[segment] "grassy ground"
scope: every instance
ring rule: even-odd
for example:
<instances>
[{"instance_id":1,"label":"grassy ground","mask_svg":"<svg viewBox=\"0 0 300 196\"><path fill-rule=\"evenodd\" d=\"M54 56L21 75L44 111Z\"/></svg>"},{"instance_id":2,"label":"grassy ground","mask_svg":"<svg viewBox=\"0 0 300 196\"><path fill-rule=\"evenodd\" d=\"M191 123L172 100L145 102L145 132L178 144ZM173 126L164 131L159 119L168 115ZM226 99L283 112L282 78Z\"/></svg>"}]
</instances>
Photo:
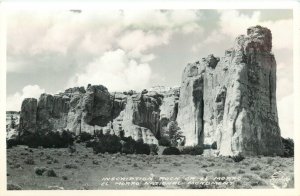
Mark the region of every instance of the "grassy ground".
<instances>
[{"instance_id":1,"label":"grassy ground","mask_svg":"<svg viewBox=\"0 0 300 196\"><path fill-rule=\"evenodd\" d=\"M287 187L293 187L293 171L294 158L268 157L247 157L242 161L238 163L227 157L213 157L182 155L177 156L171 155L146 155L100 154L94 155L91 148L85 148L82 144L77 144L75 153L70 154L66 148L58 149L33 149L23 146L17 146L7 150L7 177L8 189L44 190L47 189L74 189L78 190L83 189L152 189L197 188L274 188L273 173L280 171L279 175L286 177ZM39 176L37 171L43 167L53 172L45 172ZM113 180L112 177L124 177L123 179L117 179ZM125 177L139 177L141 178L125 179Z\"/></svg>"}]
</instances>

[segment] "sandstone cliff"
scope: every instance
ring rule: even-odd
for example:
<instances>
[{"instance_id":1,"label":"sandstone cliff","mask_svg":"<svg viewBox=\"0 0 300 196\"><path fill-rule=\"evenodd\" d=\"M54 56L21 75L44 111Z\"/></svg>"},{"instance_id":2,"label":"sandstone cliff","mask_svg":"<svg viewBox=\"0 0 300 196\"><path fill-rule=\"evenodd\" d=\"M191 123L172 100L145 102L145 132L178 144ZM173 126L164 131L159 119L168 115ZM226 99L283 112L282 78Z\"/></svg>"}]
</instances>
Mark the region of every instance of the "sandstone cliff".
<instances>
[{"instance_id":1,"label":"sandstone cliff","mask_svg":"<svg viewBox=\"0 0 300 196\"><path fill-rule=\"evenodd\" d=\"M132 91L122 93L118 92L109 93L106 87L99 85L90 85L85 89L84 87L67 89L65 92L54 95L46 94L42 94L38 100L32 98L23 100L20 118L20 124L19 129L21 133L25 131L33 132L38 131L44 132L54 130L61 130L65 129L73 132L78 135L82 132L94 133L96 131L101 131L105 133L120 135L120 131L124 131L125 136L132 136L135 140L142 139L146 143L158 144L158 139L162 131L167 125L170 120L176 119L178 102L179 90L178 88L158 92L145 90L139 93ZM164 122L161 127L161 121Z\"/></svg>"},{"instance_id":2,"label":"sandstone cliff","mask_svg":"<svg viewBox=\"0 0 300 196\"><path fill-rule=\"evenodd\" d=\"M216 143L220 155L234 155L240 153L247 155L265 154L264 155L282 154L282 147L278 122L276 100L276 62L274 56L271 52L272 46L272 36L269 29L259 26L248 28L247 35L240 35L235 41L233 48L225 51L225 56L220 58L210 55L186 66L182 75L182 82L180 88L170 88L159 86L140 92L131 91L125 92L109 92L107 88L101 85L90 85L86 88L78 87L68 89L56 95L42 94L39 99L25 99L22 105L19 128L20 132L27 131L31 132L67 129L76 133L101 131L112 134L120 135L120 131L124 131L125 136L132 136L135 140L142 139L147 143L157 144L159 139L167 133L167 129L170 122L177 121L184 137L185 146L198 145L209 145Z\"/></svg>"},{"instance_id":3,"label":"sandstone cliff","mask_svg":"<svg viewBox=\"0 0 300 196\"><path fill-rule=\"evenodd\" d=\"M282 153L282 146L280 136L280 130L278 123L276 100L276 64L274 56L271 52L272 44L272 36L270 30L259 26L248 28L246 36L242 35L237 38L233 48L225 51L225 56L221 58L217 58L212 55L192 64L188 64L184 71L182 78L181 91L179 103L179 110L177 120L185 135L187 145L203 144L210 144L217 142L218 149L221 155L231 155L239 153L248 154L264 154L269 155Z\"/></svg>"}]
</instances>

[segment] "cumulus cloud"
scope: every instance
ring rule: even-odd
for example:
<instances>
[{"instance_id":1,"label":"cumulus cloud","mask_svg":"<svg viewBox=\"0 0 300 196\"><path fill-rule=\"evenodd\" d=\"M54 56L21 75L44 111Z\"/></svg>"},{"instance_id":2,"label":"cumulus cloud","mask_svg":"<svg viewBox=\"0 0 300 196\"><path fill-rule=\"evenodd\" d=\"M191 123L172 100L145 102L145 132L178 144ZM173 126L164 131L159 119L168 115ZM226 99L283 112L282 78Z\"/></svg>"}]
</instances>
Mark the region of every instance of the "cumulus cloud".
<instances>
[{"instance_id":1,"label":"cumulus cloud","mask_svg":"<svg viewBox=\"0 0 300 196\"><path fill-rule=\"evenodd\" d=\"M100 57L88 64L83 73L78 74L72 78L69 82L69 86L85 86L88 84L101 84L107 87L111 91L119 91L132 89L136 89L138 90L147 87L151 76L151 70L150 66L146 63L139 63L135 60L129 57L127 53L123 50L119 49L118 50L106 52Z\"/></svg>"},{"instance_id":2,"label":"cumulus cloud","mask_svg":"<svg viewBox=\"0 0 300 196\"><path fill-rule=\"evenodd\" d=\"M197 10L140 10L122 10L124 21L124 25L139 29L145 30L154 29L158 30L167 29L174 31L180 31L188 26L195 26L194 32L202 28L198 23L201 16ZM183 31L187 33L191 33L193 31Z\"/></svg>"},{"instance_id":3,"label":"cumulus cloud","mask_svg":"<svg viewBox=\"0 0 300 196\"><path fill-rule=\"evenodd\" d=\"M37 85L26 85L22 90L22 92L17 92L14 94L7 97L6 104L6 110L11 111L20 111L22 102L25 98L39 98L40 95L46 91Z\"/></svg>"},{"instance_id":4,"label":"cumulus cloud","mask_svg":"<svg viewBox=\"0 0 300 196\"><path fill-rule=\"evenodd\" d=\"M118 41L118 45L124 50L129 51L130 54L134 57L139 58L143 56L142 53L146 51L148 49L156 46L168 44L170 39L170 33L168 32L160 32L156 33L150 32L145 32L141 30L135 30L133 31L129 31L125 33L120 38ZM151 60L153 60L152 57Z\"/></svg>"},{"instance_id":5,"label":"cumulus cloud","mask_svg":"<svg viewBox=\"0 0 300 196\"><path fill-rule=\"evenodd\" d=\"M279 123L281 130L281 135L286 138L286 137L293 138L294 136L294 123L293 125L294 119L293 121L294 113L294 98L293 94L290 95L285 97L279 101L278 100L277 108L278 106Z\"/></svg>"},{"instance_id":6,"label":"cumulus cloud","mask_svg":"<svg viewBox=\"0 0 300 196\"><path fill-rule=\"evenodd\" d=\"M68 11L53 11L49 12L35 11L30 12L17 10L9 12L7 17L8 21L7 45L8 61L8 72L39 71L39 68L59 70L68 68L68 64L62 66L63 58L72 58L79 64L89 63L89 59L100 56L105 52L121 48L137 58L150 59L148 54L142 53L149 49L161 45L167 44L174 33L178 32L183 33L190 33L201 32L202 28L198 22L199 16L195 10L170 10L166 11L156 10L120 10L82 11L80 14ZM40 56L49 56L50 54L54 62L49 66ZM27 61L31 61L29 71L28 68Z\"/></svg>"},{"instance_id":7,"label":"cumulus cloud","mask_svg":"<svg viewBox=\"0 0 300 196\"><path fill-rule=\"evenodd\" d=\"M247 15L242 13L237 10L225 10L223 11L219 11L220 15L219 26L220 24L220 33L227 36L235 38L237 36L241 34L245 34L248 27L258 25L264 26L268 28L272 31L273 39L273 49L292 49L292 42L293 26L292 19L288 19L273 21L261 21L261 15L260 11L254 11L251 15Z\"/></svg>"}]
</instances>

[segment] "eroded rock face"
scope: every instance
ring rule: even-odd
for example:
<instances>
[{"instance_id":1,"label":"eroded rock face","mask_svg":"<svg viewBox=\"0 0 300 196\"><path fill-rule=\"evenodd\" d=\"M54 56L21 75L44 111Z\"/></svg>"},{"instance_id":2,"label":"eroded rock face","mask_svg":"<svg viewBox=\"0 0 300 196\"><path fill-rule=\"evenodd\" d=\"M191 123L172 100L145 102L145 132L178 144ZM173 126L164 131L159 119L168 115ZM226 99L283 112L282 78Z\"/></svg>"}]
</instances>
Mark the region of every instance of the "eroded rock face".
<instances>
[{"instance_id":1,"label":"eroded rock face","mask_svg":"<svg viewBox=\"0 0 300 196\"><path fill-rule=\"evenodd\" d=\"M168 126L169 122L174 121L176 121L178 112L178 104L180 92L180 88L172 88L174 89L170 89L164 92L164 99L163 97L162 103L160 107L160 124L159 135L160 137L166 135L166 134L168 130Z\"/></svg>"},{"instance_id":2,"label":"eroded rock face","mask_svg":"<svg viewBox=\"0 0 300 196\"><path fill-rule=\"evenodd\" d=\"M270 30L259 26L255 26L247 29L247 36L242 35L237 38L234 48L230 49L225 52L225 56L219 59L211 56L193 64L189 64L184 71L183 75L179 105L179 111L177 120L186 137L186 142L188 145L203 144L211 144L216 140L218 148L221 155L231 155L239 153L255 155L260 154L270 155L275 154L282 154L282 145L280 139L280 130L278 124L276 101L276 64L274 56L271 52L272 44L272 36Z\"/></svg>"},{"instance_id":3,"label":"eroded rock face","mask_svg":"<svg viewBox=\"0 0 300 196\"><path fill-rule=\"evenodd\" d=\"M23 100L21 108L20 117L20 122L19 126L20 134L21 134L25 131L31 132L35 132L37 127L36 128L37 110L37 100L33 98L27 98Z\"/></svg>"},{"instance_id":4,"label":"eroded rock face","mask_svg":"<svg viewBox=\"0 0 300 196\"><path fill-rule=\"evenodd\" d=\"M24 99L20 116L20 130L26 130L31 132L67 129L77 134L84 132L91 132L101 130L105 133L120 135L122 130L126 136L130 136L137 140L142 139L147 143L157 144L159 139L167 133L168 123L176 121L185 138L184 142L186 146L199 145L209 145L216 143L220 155L234 155L240 153L247 155L265 154L264 155L282 154L282 146L278 122L276 102L276 64L274 56L271 52L272 46L272 36L270 30L259 26L248 28L247 35L242 35L236 38L233 48L225 50L225 56L220 58L210 55L186 66L182 75L182 82L180 88L171 88L158 86L138 92L131 90L127 92L108 92L107 88L101 85L89 85L86 89L82 87L74 87L56 95L42 94L39 99Z\"/></svg>"},{"instance_id":5,"label":"eroded rock face","mask_svg":"<svg viewBox=\"0 0 300 196\"><path fill-rule=\"evenodd\" d=\"M147 92L146 94L140 93L133 95L128 97L125 109L123 113L122 128L125 132L125 136L131 136L135 139L143 139L144 142L157 144L158 143L156 138L159 130L159 116L160 112L159 107L162 101L163 96L155 92Z\"/></svg>"},{"instance_id":6,"label":"eroded rock face","mask_svg":"<svg viewBox=\"0 0 300 196\"><path fill-rule=\"evenodd\" d=\"M147 143L158 143L157 139L160 135L161 125L160 127L161 120L160 116L161 108L163 111L162 117L167 121L176 119L177 111L177 105L179 93L179 89L160 92L143 90L140 94L134 91L124 93L116 92L109 93L106 87L99 85L89 85L86 90L82 87L69 88L65 92L54 95L46 94L41 95L38 102L36 100L36 105L27 103L29 100L24 100L22 111L27 118L28 110L35 110L35 116L28 116L33 119L27 126L28 120L20 124L26 129L30 129L36 131L46 131L67 129L79 135L82 131L92 133L97 130L101 130L105 133L120 135L120 131L124 131L126 136L132 136L135 140L142 139ZM164 95L166 98L163 103ZM32 107L27 109L28 105Z\"/></svg>"},{"instance_id":7,"label":"eroded rock face","mask_svg":"<svg viewBox=\"0 0 300 196\"><path fill-rule=\"evenodd\" d=\"M7 111L6 114L6 138L7 140L11 139L15 139L17 138L19 133L18 134L18 129L20 117L20 112L14 111Z\"/></svg>"},{"instance_id":8,"label":"eroded rock face","mask_svg":"<svg viewBox=\"0 0 300 196\"><path fill-rule=\"evenodd\" d=\"M112 111L111 113L112 108L111 97L110 99L110 94L107 89L107 88L101 85L97 85L99 86L89 86L86 91L82 99L81 105L82 111L82 120L87 124L92 125L105 126L111 119Z\"/></svg>"}]
</instances>

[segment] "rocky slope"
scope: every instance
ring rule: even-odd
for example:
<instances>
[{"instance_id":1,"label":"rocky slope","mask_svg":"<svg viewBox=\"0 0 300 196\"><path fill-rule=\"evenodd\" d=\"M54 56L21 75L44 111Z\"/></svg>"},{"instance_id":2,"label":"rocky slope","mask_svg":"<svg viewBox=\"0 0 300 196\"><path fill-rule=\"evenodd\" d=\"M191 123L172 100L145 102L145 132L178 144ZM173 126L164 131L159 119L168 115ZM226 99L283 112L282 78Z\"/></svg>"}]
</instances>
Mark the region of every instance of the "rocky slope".
<instances>
[{"instance_id":1,"label":"rocky slope","mask_svg":"<svg viewBox=\"0 0 300 196\"><path fill-rule=\"evenodd\" d=\"M30 98L23 101L20 117L19 131L42 131L67 129L76 133L101 131L119 135L123 130L126 136L131 136L135 139L142 139L147 143L157 144L160 137L166 134L169 121L177 121L180 128L183 133L185 145L210 145L215 141L220 155L232 155L240 153L251 155L263 154L267 155L282 154L282 147L278 122L276 102L276 64L274 56L271 52L272 44L272 37L270 29L258 26L248 28L247 35L242 35L237 38L233 48L225 51L225 56L220 58L211 55L185 67L180 88L168 88L159 86L140 92L131 91L127 92L110 92L103 85L90 85L86 88L78 87L68 89L56 95L42 94L38 100Z\"/></svg>"}]
</instances>

